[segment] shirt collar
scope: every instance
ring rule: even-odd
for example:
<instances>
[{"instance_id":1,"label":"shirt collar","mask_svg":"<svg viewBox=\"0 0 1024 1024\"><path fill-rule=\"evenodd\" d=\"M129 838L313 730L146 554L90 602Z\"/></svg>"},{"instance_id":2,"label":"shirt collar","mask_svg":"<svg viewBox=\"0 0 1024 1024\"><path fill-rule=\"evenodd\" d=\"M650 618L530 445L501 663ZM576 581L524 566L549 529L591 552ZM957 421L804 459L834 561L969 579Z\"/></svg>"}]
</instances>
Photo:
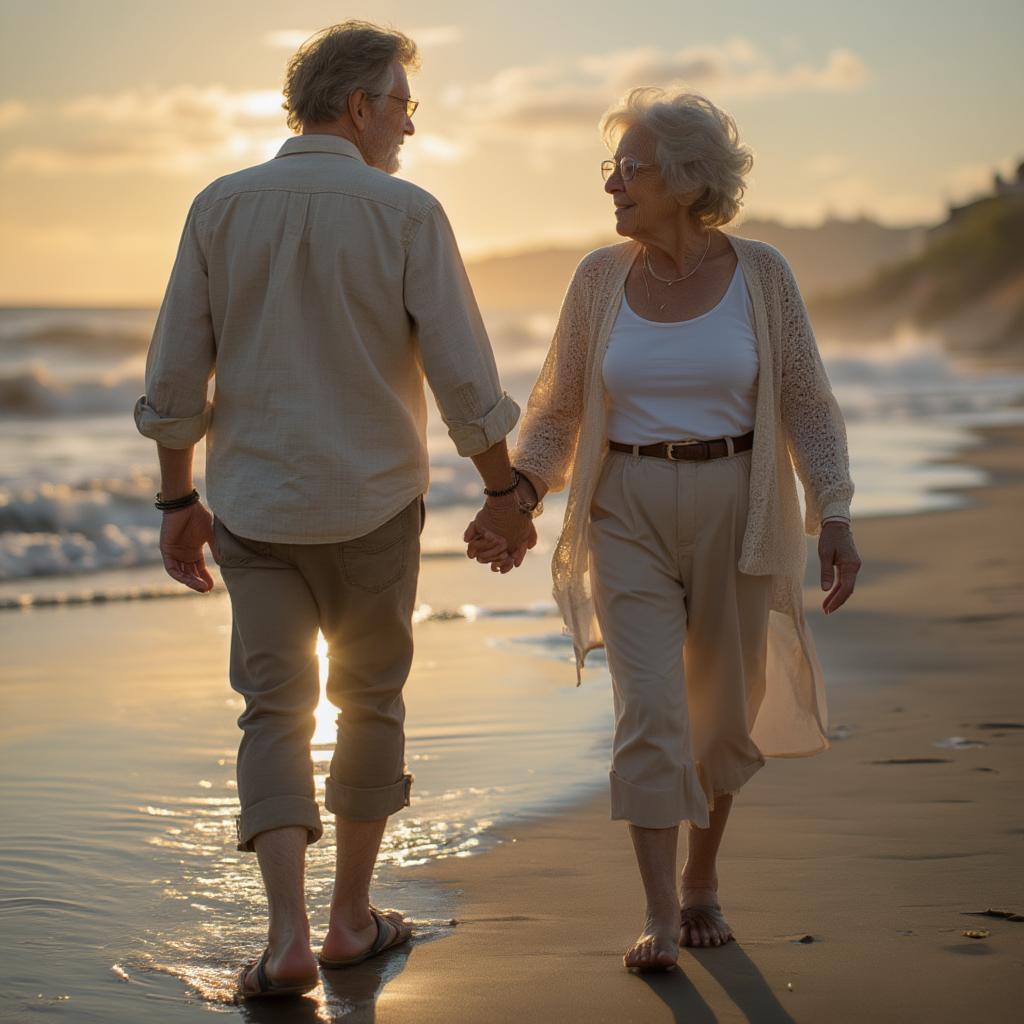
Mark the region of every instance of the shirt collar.
<instances>
[{"instance_id":1,"label":"shirt collar","mask_svg":"<svg viewBox=\"0 0 1024 1024\"><path fill-rule=\"evenodd\" d=\"M275 157L277 158L304 153L326 153L353 158L365 163L363 158L357 146L350 141L335 135L323 134L306 134L291 137L280 148Z\"/></svg>"}]
</instances>

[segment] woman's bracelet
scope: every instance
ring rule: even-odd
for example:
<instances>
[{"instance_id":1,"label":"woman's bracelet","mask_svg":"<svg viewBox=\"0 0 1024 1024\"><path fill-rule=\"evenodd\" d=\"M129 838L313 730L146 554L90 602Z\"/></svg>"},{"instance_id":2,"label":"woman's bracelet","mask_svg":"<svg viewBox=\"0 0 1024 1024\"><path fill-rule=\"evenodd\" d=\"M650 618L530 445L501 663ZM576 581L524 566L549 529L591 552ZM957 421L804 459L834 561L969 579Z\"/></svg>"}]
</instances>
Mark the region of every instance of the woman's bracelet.
<instances>
[{"instance_id":1,"label":"woman's bracelet","mask_svg":"<svg viewBox=\"0 0 1024 1024\"><path fill-rule=\"evenodd\" d=\"M200 500L200 494L194 487L190 494L174 499L170 499L166 500L161 497L161 492L156 493L156 500L154 504L157 509L166 512L179 510L191 506Z\"/></svg>"},{"instance_id":2,"label":"woman's bracelet","mask_svg":"<svg viewBox=\"0 0 1024 1024\"><path fill-rule=\"evenodd\" d=\"M520 480L526 482L533 496L535 502L539 503L540 499L536 487L530 478L524 474L518 471L513 466L513 471L516 472Z\"/></svg>"}]
</instances>

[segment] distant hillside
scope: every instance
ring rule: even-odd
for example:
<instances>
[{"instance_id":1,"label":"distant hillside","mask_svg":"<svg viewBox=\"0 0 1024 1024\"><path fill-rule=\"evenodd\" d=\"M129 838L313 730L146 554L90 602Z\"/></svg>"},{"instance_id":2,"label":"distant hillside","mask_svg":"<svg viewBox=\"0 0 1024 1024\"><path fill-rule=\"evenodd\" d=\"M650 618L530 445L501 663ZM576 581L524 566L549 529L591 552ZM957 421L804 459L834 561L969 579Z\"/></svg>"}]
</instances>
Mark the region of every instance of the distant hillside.
<instances>
[{"instance_id":1,"label":"distant hillside","mask_svg":"<svg viewBox=\"0 0 1024 1024\"><path fill-rule=\"evenodd\" d=\"M929 332L955 352L1015 361L1024 361L1024 191L984 199L956 212L956 217L930 232L923 252L879 269L864 284L816 296L809 307L818 335L874 340L885 338L904 326Z\"/></svg>"},{"instance_id":2,"label":"distant hillside","mask_svg":"<svg viewBox=\"0 0 1024 1024\"><path fill-rule=\"evenodd\" d=\"M890 228L864 218L850 221L830 219L818 227L789 227L770 220L750 219L738 225L732 233L765 241L779 248L791 264L803 292L808 295L853 285L870 276L878 267L920 252L927 229L920 227ZM588 245L540 248L490 257L466 264L480 305L490 310L557 309L574 268L587 250L622 239L611 234Z\"/></svg>"}]
</instances>

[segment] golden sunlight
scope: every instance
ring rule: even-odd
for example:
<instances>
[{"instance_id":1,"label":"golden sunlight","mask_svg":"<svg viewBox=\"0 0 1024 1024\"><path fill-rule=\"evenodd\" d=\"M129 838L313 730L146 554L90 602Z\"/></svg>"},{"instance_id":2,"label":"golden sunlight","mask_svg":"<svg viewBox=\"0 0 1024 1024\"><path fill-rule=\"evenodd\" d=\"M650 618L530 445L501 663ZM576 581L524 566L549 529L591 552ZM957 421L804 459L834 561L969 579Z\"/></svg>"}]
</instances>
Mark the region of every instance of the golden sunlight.
<instances>
[{"instance_id":1,"label":"golden sunlight","mask_svg":"<svg viewBox=\"0 0 1024 1024\"><path fill-rule=\"evenodd\" d=\"M320 689L320 696L315 713L316 726L312 741L314 748L313 754L314 760L330 759L336 738L336 720L338 711L327 697L326 689L329 667L327 644L326 639L322 633L318 633L316 652L319 665ZM330 749L319 749L326 744Z\"/></svg>"}]
</instances>

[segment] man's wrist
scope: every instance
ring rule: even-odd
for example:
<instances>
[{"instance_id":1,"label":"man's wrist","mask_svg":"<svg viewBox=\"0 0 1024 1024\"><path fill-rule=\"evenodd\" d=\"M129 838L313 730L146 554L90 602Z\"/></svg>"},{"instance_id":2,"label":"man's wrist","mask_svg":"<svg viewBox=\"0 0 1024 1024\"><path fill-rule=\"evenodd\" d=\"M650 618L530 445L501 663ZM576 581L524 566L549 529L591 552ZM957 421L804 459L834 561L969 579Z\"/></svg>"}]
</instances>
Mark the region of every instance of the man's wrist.
<instances>
[{"instance_id":1,"label":"man's wrist","mask_svg":"<svg viewBox=\"0 0 1024 1024\"><path fill-rule=\"evenodd\" d=\"M196 489L192 488L189 492L170 498L166 497L162 491L157 493L154 504L157 509L165 513L177 511L187 508L200 501L200 495Z\"/></svg>"},{"instance_id":2,"label":"man's wrist","mask_svg":"<svg viewBox=\"0 0 1024 1024\"><path fill-rule=\"evenodd\" d=\"M519 485L521 478L517 471L511 467L509 479L510 483L501 487L488 487L485 480L484 493L487 498L499 498L513 493Z\"/></svg>"}]
</instances>

